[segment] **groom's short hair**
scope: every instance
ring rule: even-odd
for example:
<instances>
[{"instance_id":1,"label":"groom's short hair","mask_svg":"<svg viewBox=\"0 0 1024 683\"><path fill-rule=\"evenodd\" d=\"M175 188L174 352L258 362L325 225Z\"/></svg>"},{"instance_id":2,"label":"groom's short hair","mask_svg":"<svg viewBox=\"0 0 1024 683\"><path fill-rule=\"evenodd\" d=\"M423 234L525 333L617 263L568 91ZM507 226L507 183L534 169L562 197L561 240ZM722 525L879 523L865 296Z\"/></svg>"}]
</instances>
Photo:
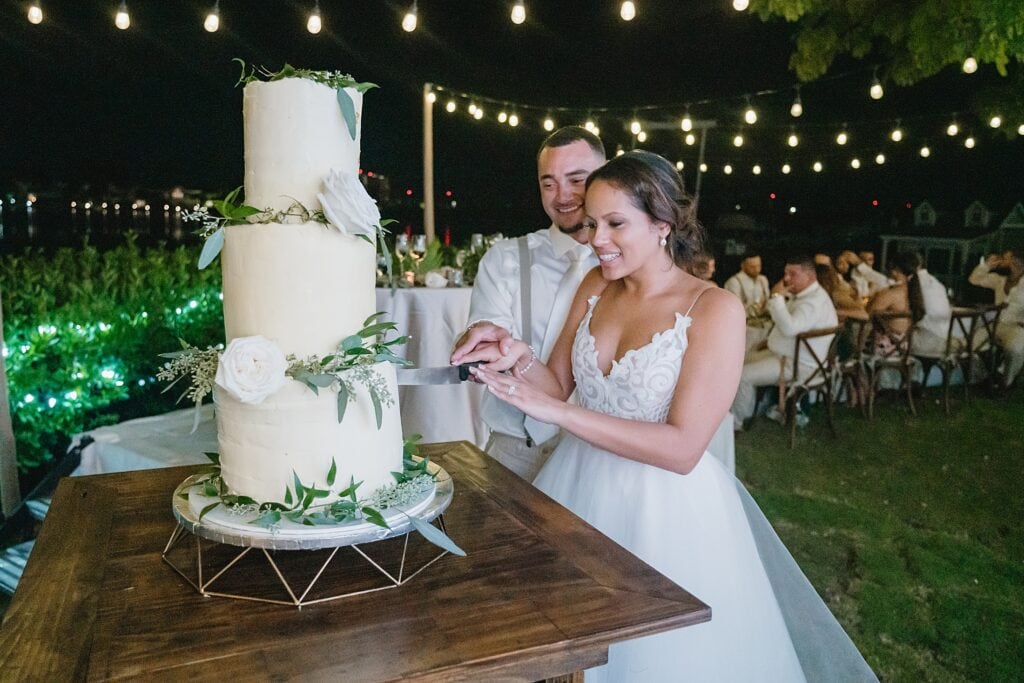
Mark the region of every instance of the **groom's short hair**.
<instances>
[{"instance_id":1,"label":"groom's short hair","mask_svg":"<svg viewBox=\"0 0 1024 683\"><path fill-rule=\"evenodd\" d=\"M784 265L794 265L811 271L815 271L816 265L814 259L808 254L802 253L788 256L785 260Z\"/></svg>"},{"instance_id":2,"label":"groom's short hair","mask_svg":"<svg viewBox=\"0 0 1024 683\"><path fill-rule=\"evenodd\" d=\"M559 128L548 136L542 143L538 150L537 156L546 148L566 146L580 140L585 141L593 151L604 159L606 155L605 147L599 137L585 128L573 125Z\"/></svg>"}]
</instances>

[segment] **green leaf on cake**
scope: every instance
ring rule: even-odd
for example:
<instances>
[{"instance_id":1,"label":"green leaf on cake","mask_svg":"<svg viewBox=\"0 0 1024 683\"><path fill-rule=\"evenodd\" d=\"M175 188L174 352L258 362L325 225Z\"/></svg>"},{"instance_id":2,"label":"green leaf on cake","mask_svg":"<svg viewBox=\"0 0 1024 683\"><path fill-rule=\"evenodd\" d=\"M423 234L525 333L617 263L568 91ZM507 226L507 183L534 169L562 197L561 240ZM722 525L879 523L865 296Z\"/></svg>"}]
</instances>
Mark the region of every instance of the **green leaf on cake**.
<instances>
[{"instance_id":1,"label":"green leaf on cake","mask_svg":"<svg viewBox=\"0 0 1024 683\"><path fill-rule=\"evenodd\" d=\"M307 378L310 383L322 388L328 388L336 381L336 377L333 374L310 374L308 378Z\"/></svg>"},{"instance_id":2,"label":"green leaf on cake","mask_svg":"<svg viewBox=\"0 0 1024 683\"><path fill-rule=\"evenodd\" d=\"M337 99L341 113L345 121L350 137L353 141L356 139L357 132L356 128L357 124L355 106L351 97L343 87L336 90L337 95Z\"/></svg>"},{"instance_id":3,"label":"green leaf on cake","mask_svg":"<svg viewBox=\"0 0 1024 683\"><path fill-rule=\"evenodd\" d=\"M356 502L356 490L360 484L355 482L354 479L350 479L350 485L346 488L338 493L340 498L344 498L348 497L352 502Z\"/></svg>"},{"instance_id":4,"label":"green leaf on cake","mask_svg":"<svg viewBox=\"0 0 1024 683\"><path fill-rule=\"evenodd\" d=\"M412 516L408 516L410 523L426 540L451 553L463 557L467 554L457 545L441 530L429 523Z\"/></svg>"},{"instance_id":5,"label":"green leaf on cake","mask_svg":"<svg viewBox=\"0 0 1024 683\"><path fill-rule=\"evenodd\" d=\"M340 349L346 352L349 352L362 346L362 337L358 334L354 334L343 339L340 345Z\"/></svg>"},{"instance_id":6,"label":"green leaf on cake","mask_svg":"<svg viewBox=\"0 0 1024 683\"><path fill-rule=\"evenodd\" d=\"M293 499L291 489L286 487L286 493L284 497L284 501L286 505L291 506L293 503Z\"/></svg>"},{"instance_id":7,"label":"green leaf on cake","mask_svg":"<svg viewBox=\"0 0 1024 683\"><path fill-rule=\"evenodd\" d=\"M305 492L305 488L301 482L297 474L293 470L294 487L295 495L297 500L303 499Z\"/></svg>"},{"instance_id":8,"label":"green leaf on cake","mask_svg":"<svg viewBox=\"0 0 1024 683\"><path fill-rule=\"evenodd\" d=\"M376 423L378 430L381 428L383 415L382 414L383 410L381 398L375 386L371 385L368 388L372 403L374 408Z\"/></svg>"},{"instance_id":9,"label":"green leaf on cake","mask_svg":"<svg viewBox=\"0 0 1024 683\"><path fill-rule=\"evenodd\" d=\"M263 528L268 528L277 524L279 524L282 518L281 512L277 510L267 510L250 523Z\"/></svg>"},{"instance_id":10,"label":"green leaf on cake","mask_svg":"<svg viewBox=\"0 0 1024 683\"><path fill-rule=\"evenodd\" d=\"M339 382L337 401L338 419L339 424L343 422L349 400L349 391L347 385L343 382Z\"/></svg>"},{"instance_id":11,"label":"green leaf on cake","mask_svg":"<svg viewBox=\"0 0 1024 683\"><path fill-rule=\"evenodd\" d=\"M220 501L215 502L204 507L201 511L199 516L199 520L202 520L205 515L220 505Z\"/></svg>"},{"instance_id":12,"label":"green leaf on cake","mask_svg":"<svg viewBox=\"0 0 1024 683\"><path fill-rule=\"evenodd\" d=\"M365 506L361 510L366 520L367 521L387 529L391 529L390 528L386 521L379 511L371 507Z\"/></svg>"},{"instance_id":13,"label":"green leaf on cake","mask_svg":"<svg viewBox=\"0 0 1024 683\"><path fill-rule=\"evenodd\" d=\"M333 486L336 478L337 472L337 466L336 462L334 458L332 458L332 463L327 475L327 480L326 480L328 487Z\"/></svg>"},{"instance_id":14,"label":"green leaf on cake","mask_svg":"<svg viewBox=\"0 0 1024 683\"><path fill-rule=\"evenodd\" d=\"M209 266L217 257L224 246L225 232L223 226L211 234L206 240L202 249L198 264L198 268L202 270Z\"/></svg>"},{"instance_id":15,"label":"green leaf on cake","mask_svg":"<svg viewBox=\"0 0 1024 683\"><path fill-rule=\"evenodd\" d=\"M213 452L205 452L204 455L214 464L220 466L220 457L219 453Z\"/></svg>"}]
</instances>

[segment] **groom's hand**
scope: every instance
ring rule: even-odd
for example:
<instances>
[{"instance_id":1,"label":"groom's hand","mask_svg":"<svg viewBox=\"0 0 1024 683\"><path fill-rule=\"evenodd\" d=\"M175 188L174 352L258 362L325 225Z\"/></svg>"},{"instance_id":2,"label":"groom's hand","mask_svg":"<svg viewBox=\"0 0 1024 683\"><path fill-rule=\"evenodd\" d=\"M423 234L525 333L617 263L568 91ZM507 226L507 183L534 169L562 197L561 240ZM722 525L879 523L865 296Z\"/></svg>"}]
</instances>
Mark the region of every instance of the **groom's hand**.
<instances>
[{"instance_id":1,"label":"groom's hand","mask_svg":"<svg viewBox=\"0 0 1024 683\"><path fill-rule=\"evenodd\" d=\"M487 321L483 321L474 325L463 334L458 341L450 359L452 364L459 364L468 362L479 361L491 362L509 351L514 340L508 330ZM497 348L484 348L493 346Z\"/></svg>"}]
</instances>

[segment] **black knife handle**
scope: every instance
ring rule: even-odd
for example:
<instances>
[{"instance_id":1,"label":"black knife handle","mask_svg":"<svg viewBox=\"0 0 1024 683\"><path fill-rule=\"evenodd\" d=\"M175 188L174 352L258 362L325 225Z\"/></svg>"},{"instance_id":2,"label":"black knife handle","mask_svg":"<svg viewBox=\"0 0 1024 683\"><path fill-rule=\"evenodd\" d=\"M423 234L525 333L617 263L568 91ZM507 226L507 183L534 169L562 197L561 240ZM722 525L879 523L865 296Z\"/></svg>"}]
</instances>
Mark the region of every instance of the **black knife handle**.
<instances>
[{"instance_id":1,"label":"black knife handle","mask_svg":"<svg viewBox=\"0 0 1024 683\"><path fill-rule=\"evenodd\" d=\"M467 381L470 375L469 370L472 367L476 367L483 364L483 361L478 361L474 362L466 363L458 365L458 374L460 381Z\"/></svg>"}]
</instances>

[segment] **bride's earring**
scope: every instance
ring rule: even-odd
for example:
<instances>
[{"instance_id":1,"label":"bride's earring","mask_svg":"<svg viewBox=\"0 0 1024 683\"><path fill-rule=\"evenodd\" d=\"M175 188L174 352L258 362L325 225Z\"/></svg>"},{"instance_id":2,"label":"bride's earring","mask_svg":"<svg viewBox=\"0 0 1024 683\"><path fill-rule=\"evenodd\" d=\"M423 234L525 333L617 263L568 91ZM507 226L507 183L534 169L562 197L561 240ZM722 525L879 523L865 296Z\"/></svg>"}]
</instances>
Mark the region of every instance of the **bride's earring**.
<instances>
[{"instance_id":1,"label":"bride's earring","mask_svg":"<svg viewBox=\"0 0 1024 683\"><path fill-rule=\"evenodd\" d=\"M663 247L667 245L667 241L666 237L662 236L659 242L659 245Z\"/></svg>"}]
</instances>

